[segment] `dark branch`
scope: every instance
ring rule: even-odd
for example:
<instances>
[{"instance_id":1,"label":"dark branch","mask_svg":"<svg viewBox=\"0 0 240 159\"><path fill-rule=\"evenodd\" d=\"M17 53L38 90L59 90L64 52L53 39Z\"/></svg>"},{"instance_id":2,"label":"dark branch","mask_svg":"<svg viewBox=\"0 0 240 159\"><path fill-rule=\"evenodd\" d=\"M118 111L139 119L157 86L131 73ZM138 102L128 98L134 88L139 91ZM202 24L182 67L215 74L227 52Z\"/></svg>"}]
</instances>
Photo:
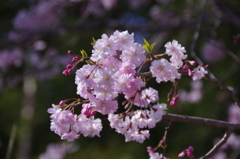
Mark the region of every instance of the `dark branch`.
<instances>
[{"instance_id":1,"label":"dark branch","mask_svg":"<svg viewBox=\"0 0 240 159\"><path fill-rule=\"evenodd\" d=\"M216 83L219 87L220 85L220 88L226 91L232 98L236 103L240 109L240 102L239 100L233 92L234 91L232 91L226 86L219 81L215 78L211 78L211 77L206 76L202 78L211 82ZM144 73L138 73L137 76L146 77L147 77L151 76L151 72L146 72ZM179 73L183 75L187 75L188 74L187 71L179 70Z\"/></svg>"},{"instance_id":2,"label":"dark branch","mask_svg":"<svg viewBox=\"0 0 240 159\"><path fill-rule=\"evenodd\" d=\"M230 127L224 135L222 139L215 145L214 146L207 154L200 158L201 159L208 159L214 155L221 147L221 145L222 147L224 143L225 144L230 136L233 130L232 130Z\"/></svg>"},{"instance_id":3,"label":"dark branch","mask_svg":"<svg viewBox=\"0 0 240 159\"><path fill-rule=\"evenodd\" d=\"M240 109L240 101L239 100L233 92L234 91L232 91L226 86L216 79L215 78L211 78L207 76L206 76L203 78L209 81L213 82L220 86L220 88L224 89L232 98L236 103Z\"/></svg>"},{"instance_id":4,"label":"dark branch","mask_svg":"<svg viewBox=\"0 0 240 159\"><path fill-rule=\"evenodd\" d=\"M163 119L172 121L173 122L180 122L193 124L198 125L214 127L214 128L229 129L231 126L232 130L240 130L240 124L237 124L224 121L217 120L204 118L198 117L187 116L183 115L171 114L168 113L162 117Z\"/></svg>"}]
</instances>

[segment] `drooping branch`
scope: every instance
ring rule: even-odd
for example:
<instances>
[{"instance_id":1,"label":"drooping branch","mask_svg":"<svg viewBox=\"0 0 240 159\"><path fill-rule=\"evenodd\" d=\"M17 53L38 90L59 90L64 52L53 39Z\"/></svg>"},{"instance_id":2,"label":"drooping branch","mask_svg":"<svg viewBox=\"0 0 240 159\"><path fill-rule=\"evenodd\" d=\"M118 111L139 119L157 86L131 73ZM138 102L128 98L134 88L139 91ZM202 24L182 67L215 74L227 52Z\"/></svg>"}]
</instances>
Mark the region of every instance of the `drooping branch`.
<instances>
[{"instance_id":1,"label":"drooping branch","mask_svg":"<svg viewBox=\"0 0 240 159\"><path fill-rule=\"evenodd\" d=\"M213 82L220 86L220 88L224 89L232 98L236 103L240 109L240 101L239 100L233 92L234 91L232 91L226 86L216 79L215 78L211 78L207 76L206 76L203 78L209 81Z\"/></svg>"},{"instance_id":2,"label":"drooping branch","mask_svg":"<svg viewBox=\"0 0 240 159\"><path fill-rule=\"evenodd\" d=\"M214 146L209 152L199 159L208 159L214 155L221 147L221 145L222 147L224 143L225 144L230 136L233 130L231 128L231 126L224 135L222 139L216 144Z\"/></svg>"},{"instance_id":3,"label":"drooping branch","mask_svg":"<svg viewBox=\"0 0 240 159\"><path fill-rule=\"evenodd\" d=\"M205 3L206 5L206 0L202 0L200 5L201 11L198 22L196 26L196 29L194 33L190 49L190 51L192 58L194 58L195 61L199 64L203 64L203 63L200 59L196 54L194 50L195 50L196 43L198 39L199 35L202 22L204 13Z\"/></svg>"},{"instance_id":4,"label":"drooping branch","mask_svg":"<svg viewBox=\"0 0 240 159\"><path fill-rule=\"evenodd\" d=\"M228 87L223 84L218 80L216 78L212 78L208 76L204 76L206 77L203 77L203 79L207 80L216 84L219 86L229 94L238 106L240 109L240 102L239 100L233 92L234 91L231 91ZM151 72L146 72L144 73L138 73L137 76L146 77L147 77L151 76ZM188 73L187 71L179 70L179 73L183 75L187 75Z\"/></svg>"},{"instance_id":5,"label":"drooping branch","mask_svg":"<svg viewBox=\"0 0 240 159\"><path fill-rule=\"evenodd\" d=\"M198 125L214 127L214 128L229 129L231 126L232 130L240 130L240 124L237 124L224 121L217 120L205 118L197 117L188 116L175 114L166 113L162 118L166 120L169 120L173 122L181 122L193 124Z\"/></svg>"}]
</instances>

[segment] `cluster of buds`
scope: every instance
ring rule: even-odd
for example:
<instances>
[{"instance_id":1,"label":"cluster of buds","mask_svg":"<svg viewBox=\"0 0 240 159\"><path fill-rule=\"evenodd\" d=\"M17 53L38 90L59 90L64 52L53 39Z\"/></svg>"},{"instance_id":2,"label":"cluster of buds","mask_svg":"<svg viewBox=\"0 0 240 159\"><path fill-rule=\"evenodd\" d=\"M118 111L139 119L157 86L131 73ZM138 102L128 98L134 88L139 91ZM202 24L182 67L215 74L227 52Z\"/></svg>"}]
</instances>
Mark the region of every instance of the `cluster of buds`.
<instances>
[{"instance_id":1,"label":"cluster of buds","mask_svg":"<svg viewBox=\"0 0 240 159\"><path fill-rule=\"evenodd\" d=\"M73 55L75 56L72 58L72 62L74 62L73 64L69 64L67 65L65 70L63 70L62 74L65 75L70 75L71 71L72 73L73 68L77 66L80 62L87 61L85 62L89 61L89 60L85 51L83 50L80 51L81 55L78 55L73 52L74 51L68 50L68 54Z\"/></svg>"}]
</instances>

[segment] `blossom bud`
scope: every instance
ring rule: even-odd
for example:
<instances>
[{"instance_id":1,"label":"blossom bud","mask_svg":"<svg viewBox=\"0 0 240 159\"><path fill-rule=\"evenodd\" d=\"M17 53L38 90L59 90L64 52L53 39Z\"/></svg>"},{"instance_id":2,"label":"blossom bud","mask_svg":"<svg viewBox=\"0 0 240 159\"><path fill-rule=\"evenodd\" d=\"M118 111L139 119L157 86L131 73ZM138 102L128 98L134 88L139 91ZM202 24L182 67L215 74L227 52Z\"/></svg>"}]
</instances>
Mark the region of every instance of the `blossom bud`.
<instances>
[{"instance_id":1,"label":"blossom bud","mask_svg":"<svg viewBox=\"0 0 240 159\"><path fill-rule=\"evenodd\" d=\"M204 66L204 68L208 68L210 66L208 64Z\"/></svg>"},{"instance_id":2,"label":"blossom bud","mask_svg":"<svg viewBox=\"0 0 240 159\"><path fill-rule=\"evenodd\" d=\"M187 152L187 156L190 158L194 158L193 153L194 150L192 146L189 146L185 151Z\"/></svg>"},{"instance_id":3,"label":"blossom bud","mask_svg":"<svg viewBox=\"0 0 240 159\"><path fill-rule=\"evenodd\" d=\"M192 77L193 76L193 72L189 69L188 70L188 76Z\"/></svg>"},{"instance_id":4,"label":"blossom bud","mask_svg":"<svg viewBox=\"0 0 240 159\"><path fill-rule=\"evenodd\" d=\"M76 56L72 58L72 61L77 61L79 58Z\"/></svg>"},{"instance_id":5,"label":"blossom bud","mask_svg":"<svg viewBox=\"0 0 240 159\"><path fill-rule=\"evenodd\" d=\"M186 64L181 68L186 71L189 69L189 68L187 64Z\"/></svg>"},{"instance_id":6,"label":"blossom bud","mask_svg":"<svg viewBox=\"0 0 240 159\"><path fill-rule=\"evenodd\" d=\"M170 99L172 92L169 92L167 96L168 100Z\"/></svg>"},{"instance_id":7,"label":"blossom bud","mask_svg":"<svg viewBox=\"0 0 240 159\"><path fill-rule=\"evenodd\" d=\"M189 146L188 149L189 152L193 152L194 150L195 149L191 146Z\"/></svg>"},{"instance_id":8,"label":"blossom bud","mask_svg":"<svg viewBox=\"0 0 240 159\"><path fill-rule=\"evenodd\" d=\"M170 102L170 106L174 106L176 103L176 102L173 98Z\"/></svg>"},{"instance_id":9,"label":"blossom bud","mask_svg":"<svg viewBox=\"0 0 240 159\"><path fill-rule=\"evenodd\" d=\"M180 158L181 158L185 156L185 152L184 151L178 154L179 159Z\"/></svg>"},{"instance_id":10,"label":"blossom bud","mask_svg":"<svg viewBox=\"0 0 240 159\"><path fill-rule=\"evenodd\" d=\"M64 106L66 102L66 100L62 100L59 102L59 106Z\"/></svg>"},{"instance_id":11,"label":"blossom bud","mask_svg":"<svg viewBox=\"0 0 240 159\"><path fill-rule=\"evenodd\" d=\"M73 55L74 53L70 50L68 50L68 54L69 54Z\"/></svg>"},{"instance_id":12,"label":"blossom bud","mask_svg":"<svg viewBox=\"0 0 240 159\"><path fill-rule=\"evenodd\" d=\"M153 153L155 150L155 149L149 146L148 145L147 150L149 153Z\"/></svg>"},{"instance_id":13,"label":"blossom bud","mask_svg":"<svg viewBox=\"0 0 240 159\"><path fill-rule=\"evenodd\" d=\"M96 111L92 109L90 112L90 116L94 116L96 113Z\"/></svg>"},{"instance_id":14,"label":"blossom bud","mask_svg":"<svg viewBox=\"0 0 240 159\"><path fill-rule=\"evenodd\" d=\"M86 105L82 107L84 108L81 110L82 115L83 114L88 118L89 118L94 115L96 114L96 110L95 112L89 104Z\"/></svg>"},{"instance_id":15,"label":"blossom bud","mask_svg":"<svg viewBox=\"0 0 240 159\"><path fill-rule=\"evenodd\" d=\"M73 67L73 66L69 64L65 67L68 69L72 69Z\"/></svg>"},{"instance_id":16,"label":"blossom bud","mask_svg":"<svg viewBox=\"0 0 240 159\"><path fill-rule=\"evenodd\" d=\"M191 66L195 66L196 64L196 62L194 61L188 61Z\"/></svg>"},{"instance_id":17,"label":"blossom bud","mask_svg":"<svg viewBox=\"0 0 240 159\"><path fill-rule=\"evenodd\" d=\"M179 95L176 95L175 98L176 103L177 102L179 97Z\"/></svg>"},{"instance_id":18,"label":"blossom bud","mask_svg":"<svg viewBox=\"0 0 240 159\"><path fill-rule=\"evenodd\" d=\"M174 96L170 102L170 106L174 106L178 100L179 95L175 95L177 96Z\"/></svg>"},{"instance_id":19,"label":"blossom bud","mask_svg":"<svg viewBox=\"0 0 240 159\"><path fill-rule=\"evenodd\" d=\"M71 70L65 70L61 73L64 75L69 75Z\"/></svg>"}]
</instances>

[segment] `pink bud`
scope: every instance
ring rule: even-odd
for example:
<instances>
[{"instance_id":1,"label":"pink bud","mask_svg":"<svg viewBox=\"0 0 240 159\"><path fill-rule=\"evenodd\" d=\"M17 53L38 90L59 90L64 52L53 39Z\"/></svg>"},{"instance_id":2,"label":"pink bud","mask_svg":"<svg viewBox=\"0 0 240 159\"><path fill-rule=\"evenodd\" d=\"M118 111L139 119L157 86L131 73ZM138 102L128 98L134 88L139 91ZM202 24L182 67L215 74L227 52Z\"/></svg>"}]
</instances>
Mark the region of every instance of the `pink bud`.
<instances>
[{"instance_id":1,"label":"pink bud","mask_svg":"<svg viewBox=\"0 0 240 159\"><path fill-rule=\"evenodd\" d=\"M188 61L191 66L195 66L196 64L196 62L194 61Z\"/></svg>"},{"instance_id":2,"label":"pink bud","mask_svg":"<svg viewBox=\"0 0 240 159\"><path fill-rule=\"evenodd\" d=\"M91 106L87 105L83 106L83 107L81 111L81 114L83 114L88 118L89 118L97 113L96 112L96 111L93 110Z\"/></svg>"},{"instance_id":3,"label":"pink bud","mask_svg":"<svg viewBox=\"0 0 240 159\"><path fill-rule=\"evenodd\" d=\"M73 55L74 53L70 50L68 50L68 54L69 54Z\"/></svg>"},{"instance_id":4,"label":"pink bud","mask_svg":"<svg viewBox=\"0 0 240 159\"><path fill-rule=\"evenodd\" d=\"M122 102L122 105L125 105L127 102L127 100L126 100Z\"/></svg>"},{"instance_id":5,"label":"pink bud","mask_svg":"<svg viewBox=\"0 0 240 159\"><path fill-rule=\"evenodd\" d=\"M155 149L149 146L148 145L147 150L149 153L153 153L155 150Z\"/></svg>"},{"instance_id":6,"label":"pink bud","mask_svg":"<svg viewBox=\"0 0 240 159\"><path fill-rule=\"evenodd\" d=\"M79 58L76 56L72 58L72 61L77 61Z\"/></svg>"},{"instance_id":7,"label":"pink bud","mask_svg":"<svg viewBox=\"0 0 240 159\"><path fill-rule=\"evenodd\" d=\"M176 102L173 98L170 102L170 106L174 106L176 103Z\"/></svg>"},{"instance_id":8,"label":"pink bud","mask_svg":"<svg viewBox=\"0 0 240 159\"><path fill-rule=\"evenodd\" d=\"M94 116L96 113L96 111L92 109L90 112L90 116Z\"/></svg>"},{"instance_id":9,"label":"pink bud","mask_svg":"<svg viewBox=\"0 0 240 159\"><path fill-rule=\"evenodd\" d=\"M175 102L177 102L179 97L178 93L175 97Z\"/></svg>"},{"instance_id":10,"label":"pink bud","mask_svg":"<svg viewBox=\"0 0 240 159\"><path fill-rule=\"evenodd\" d=\"M186 64L181 68L186 71L189 69L189 68L187 64Z\"/></svg>"},{"instance_id":11,"label":"pink bud","mask_svg":"<svg viewBox=\"0 0 240 159\"><path fill-rule=\"evenodd\" d=\"M210 66L208 64L204 66L204 68L208 68Z\"/></svg>"},{"instance_id":12,"label":"pink bud","mask_svg":"<svg viewBox=\"0 0 240 159\"><path fill-rule=\"evenodd\" d=\"M167 96L168 99L170 99L172 92L173 91L170 91Z\"/></svg>"},{"instance_id":13,"label":"pink bud","mask_svg":"<svg viewBox=\"0 0 240 159\"><path fill-rule=\"evenodd\" d=\"M66 100L61 100L59 104L60 106L64 106L66 102Z\"/></svg>"},{"instance_id":14,"label":"pink bud","mask_svg":"<svg viewBox=\"0 0 240 159\"><path fill-rule=\"evenodd\" d=\"M188 149L188 151L193 152L194 150L195 149L191 146L189 146Z\"/></svg>"},{"instance_id":15,"label":"pink bud","mask_svg":"<svg viewBox=\"0 0 240 159\"><path fill-rule=\"evenodd\" d=\"M68 69L72 69L73 67L73 66L69 64L65 67Z\"/></svg>"},{"instance_id":16,"label":"pink bud","mask_svg":"<svg viewBox=\"0 0 240 159\"><path fill-rule=\"evenodd\" d=\"M69 75L70 74L70 70L65 70L61 73L64 75Z\"/></svg>"},{"instance_id":17,"label":"pink bud","mask_svg":"<svg viewBox=\"0 0 240 159\"><path fill-rule=\"evenodd\" d=\"M180 153L179 153L178 157L181 158L185 156L185 152L184 151Z\"/></svg>"},{"instance_id":18,"label":"pink bud","mask_svg":"<svg viewBox=\"0 0 240 159\"><path fill-rule=\"evenodd\" d=\"M192 77L193 76L193 72L189 69L188 70L188 76Z\"/></svg>"}]
</instances>

